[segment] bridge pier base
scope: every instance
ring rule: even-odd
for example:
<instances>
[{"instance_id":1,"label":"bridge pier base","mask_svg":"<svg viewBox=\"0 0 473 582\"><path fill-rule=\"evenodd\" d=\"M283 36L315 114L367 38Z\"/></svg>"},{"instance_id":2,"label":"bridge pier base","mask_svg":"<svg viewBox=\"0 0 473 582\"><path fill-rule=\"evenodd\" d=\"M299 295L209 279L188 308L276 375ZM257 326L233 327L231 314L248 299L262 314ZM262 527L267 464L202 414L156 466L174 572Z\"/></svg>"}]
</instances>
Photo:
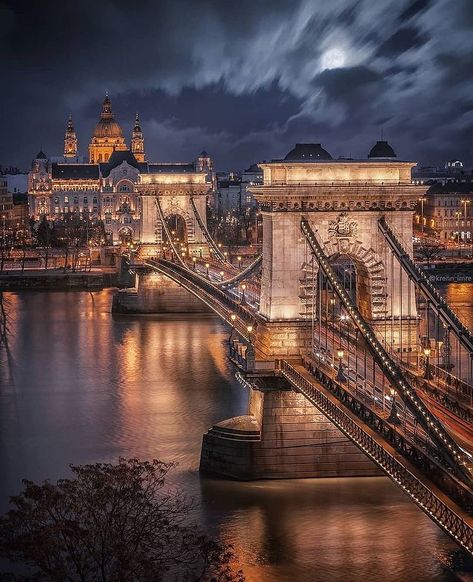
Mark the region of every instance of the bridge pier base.
<instances>
[{"instance_id":1,"label":"bridge pier base","mask_svg":"<svg viewBox=\"0 0 473 582\"><path fill-rule=\"evenodd\" d=\"M197 313L208 313L212 312L208 307L188 291L164 275L156 272L142 272L137 274L135 287L118 291L113 298L112 313L134 314Z\"/></svg>"},{"instance_id":2,"label":"bridge pier base","mask_svg":"<svg viewBox=\"0 0 473 582\"><path fill-rule=\"evenodd\" d=\"M311 342L311 322L304 320L299 321L280 321L259 323L256 331L255 346L265 357L272 360L284 357L299 357L304 353L310 352Z\"/></svg>"},{"instance_id":3,"label":"bridge pier base","mask_svg":"<svg viewBox=\"0 0 473 582\"><path fill-rule=\"evenodd\" d=\"M282 380L281 385L250 390L248 415L234 418L215 424L203 437L200 466L201 472L238 480L372 476L380 476L382 472L321 413L302 395L282 385Z\"/></svg>"}]
</instances>

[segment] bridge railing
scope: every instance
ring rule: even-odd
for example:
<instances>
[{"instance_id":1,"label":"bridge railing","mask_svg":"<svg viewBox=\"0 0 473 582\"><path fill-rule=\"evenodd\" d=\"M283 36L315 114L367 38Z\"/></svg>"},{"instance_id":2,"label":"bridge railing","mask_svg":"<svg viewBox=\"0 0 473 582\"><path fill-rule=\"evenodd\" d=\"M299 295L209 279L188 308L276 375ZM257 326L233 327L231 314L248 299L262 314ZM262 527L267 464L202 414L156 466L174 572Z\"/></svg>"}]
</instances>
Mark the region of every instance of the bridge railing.
<instances>
[{"instance_id":1,"label":"bridge railing","mask_svg":"<svg viewBox=\"0 0 473 582\"><path fill-rule=\"evenodd\" d=\"M242 271L233 277L220 282L216 282L215 285L222 288L229 288L235 286L242 281L246 280L254 274L261 270L262 264L262 255L260 255Z\"/></svg>"},{"instance_id":2,"label":"bridge railing","mask_svg":"<svg viewBox=\"0 0 473 582\"><path fill-rule=\"evenodd\" d=\"M361 334L372 356L392 386L418 420L419 424L437 446L444 460L449 463L457 476L470 486L472 482L471 474L467 466L467 459L464 452L439 421L430 411L418 395L401 369L394 361L384 348L371 327L365 320L340 281L325 255L321 246L309 222L303 217L301 221L301 229L312 252L321 268L344 307Z\"/></svg>"},{"instance_id":3,"label":"bridge railing","mask_svg":"<svg viewBox=\"0 0 473 582\"><path fill-rule=\"evenodd\" d=\"M379 466L421 509L466 550L473 556L473 526L471 518L446 500L444 500L431 489L422 482L421 478L413 473L384 448L361 424L357 422L326 394L303 376L288 361L282 361L280 365L281 374L297 390L303 394L353 442Z\"/></svg>"},{"instance_id":4,"label":"bridge railing","mask_svg":"<svg viewBox=\"0 0 473 582\"><path fill-rule=\"evenodd\" d=\"M245 323L253 325L256 323L255 314L246 306L241 304L212 283L186 267L163 258L155 260L149 260L145 263L151 267L164 272L166 274L173 274L173 276L178 278L180 283L191 283L193 286L193 293L198 295L199 292L204 292L212 297L241 319Z\"/></svg>"}]
</instances>

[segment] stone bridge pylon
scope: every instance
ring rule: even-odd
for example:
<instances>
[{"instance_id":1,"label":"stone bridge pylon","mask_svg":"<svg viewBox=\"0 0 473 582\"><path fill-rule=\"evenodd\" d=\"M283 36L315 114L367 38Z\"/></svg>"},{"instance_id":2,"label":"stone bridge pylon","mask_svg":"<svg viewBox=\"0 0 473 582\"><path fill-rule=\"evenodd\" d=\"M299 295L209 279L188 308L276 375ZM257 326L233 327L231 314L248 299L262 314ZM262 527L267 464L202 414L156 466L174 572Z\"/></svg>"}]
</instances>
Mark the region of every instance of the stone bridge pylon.
<instances>
[{"instance_id":1,"label":"stone bridge pylon","mask_svg":"<svg viewBox=\"0 0 473 582\"><path fill-rule=\"evenodd\" d=\"M387 142L378 142L366 160L334 159L318 144L299 144L283 159L261 164L264 174L264 184L250 189L259 203L263 219L263 260L261 284L260 313L266 323L260 325L255 344L270 356L295 356L305 349L310 338L310 327L308 323L312 316L317 265L313 264L301 231L301 217L307 218L323 245L325 255L333 262L341 261L353 270L357 306L376 331L390 336L384 340L392 346L414 346L418 343L415 291L407 277L402 278L400 265L393 261L385 240L378 228L378 220L384 215L401 237L408 252L412 253L413 211L418 198L425 193L425 187L411 183L412 162L398 160Z\"/></svg>"}]
</instances>

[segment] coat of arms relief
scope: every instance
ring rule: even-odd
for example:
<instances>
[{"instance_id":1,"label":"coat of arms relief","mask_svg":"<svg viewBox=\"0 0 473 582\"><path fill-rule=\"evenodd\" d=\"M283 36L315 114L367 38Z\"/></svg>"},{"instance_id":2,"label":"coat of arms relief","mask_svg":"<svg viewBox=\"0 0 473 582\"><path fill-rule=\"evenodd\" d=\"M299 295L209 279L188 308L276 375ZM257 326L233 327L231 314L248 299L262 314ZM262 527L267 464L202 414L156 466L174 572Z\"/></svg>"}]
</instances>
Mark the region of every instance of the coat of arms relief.
<instances>
[{"instance_id":1,"label":"coat of arms relief","mask_svg":"<svg viewBox=\"0 0 473 582\"><path fill-rule=\"evenodd\" d=\"M347 252L352 241L358 235L358 223L349 217L348 213L344 212L339 214L336 220L330 221L328 231L329 239L338 246L340 252Z\"/></svg>"}]
</instances>

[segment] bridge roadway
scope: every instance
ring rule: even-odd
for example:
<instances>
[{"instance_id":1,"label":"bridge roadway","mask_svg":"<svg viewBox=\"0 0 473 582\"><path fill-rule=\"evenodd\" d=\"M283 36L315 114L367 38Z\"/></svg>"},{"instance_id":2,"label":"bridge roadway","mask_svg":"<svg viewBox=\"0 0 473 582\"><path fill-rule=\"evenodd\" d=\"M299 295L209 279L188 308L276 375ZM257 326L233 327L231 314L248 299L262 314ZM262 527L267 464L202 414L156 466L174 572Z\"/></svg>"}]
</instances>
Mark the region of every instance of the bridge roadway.
<instances>
[{"instance_id":1,"label":"bridge roadway","mask_svg":"<svg viewBox=\"0 0 473 582\"><path fill-rule=\"evenodd\" d=\"M395 449L393 445L350 410L328 387L334 385L333 380L319 372L319 378L315 378L301 364L284 360L279 363L279 372L291 385L294 389L300 392L329 419L353 442L379 466L393 482L400 486L409 497L449 535L455 539L469 554L473 556L473 517L448 496L429 478Z\"/></svg>"},{"instance_id":2,"label":"bridge roadway","mask_svg":"<svg viewBox=\"0 0 473 582\"><path fill-rule=\"evenodd\" d=\"M392 396L386 393L390 386L385 380L384 374L374 365L371 356L365 357L366 348L360 339L343 333L339 335L337 331L325 326L316 328L314 339L315 352L320 356L315 355L315 359L321 363L330 366L340 360L334 357L338 349L342 347L344 354L342 361L345 368L348 387L352 386L356 391L361 393L376 407L387 414L390 410ZM419 378L420 383L416 382L415 389L429 407L443 423L447 429L470 455L473 461L473 425L460 417L430 396L423 387L425 383L431 386L432 390L436 389L435 384ZM410 420L411 432L414 436L418 430L417 423L413 423L414 418L411 412L405 408L401 400L398 404L401 413L400 418L406 415ZM418 370L419 376L424 371Z\"/></svg>"}]
</instances>

